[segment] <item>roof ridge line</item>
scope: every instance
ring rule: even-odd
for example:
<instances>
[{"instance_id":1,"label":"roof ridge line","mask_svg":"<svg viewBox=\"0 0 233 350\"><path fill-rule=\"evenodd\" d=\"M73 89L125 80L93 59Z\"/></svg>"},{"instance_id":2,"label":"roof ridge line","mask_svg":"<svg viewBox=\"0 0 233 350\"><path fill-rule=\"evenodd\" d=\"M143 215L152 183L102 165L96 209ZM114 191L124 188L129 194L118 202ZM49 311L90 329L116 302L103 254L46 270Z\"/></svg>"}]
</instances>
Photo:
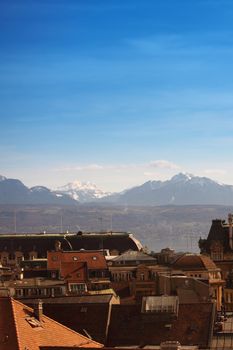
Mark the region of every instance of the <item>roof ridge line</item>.
<instances>
[{"instance_id":1,"label":"roof ridge line","mask_svg":"<svg viewBox=\"0 0 233 350\"><path fill-rule=\"evenodd\" d=\"M21 350L20 340L19 333L16 320L16 312L14 307L14 303L15 299L14 300L11 296L10 299L10 303L12 310L13 317L13 321L15 326L15 330L18 347L18 350Z\"/></svg>"}]
</instances>

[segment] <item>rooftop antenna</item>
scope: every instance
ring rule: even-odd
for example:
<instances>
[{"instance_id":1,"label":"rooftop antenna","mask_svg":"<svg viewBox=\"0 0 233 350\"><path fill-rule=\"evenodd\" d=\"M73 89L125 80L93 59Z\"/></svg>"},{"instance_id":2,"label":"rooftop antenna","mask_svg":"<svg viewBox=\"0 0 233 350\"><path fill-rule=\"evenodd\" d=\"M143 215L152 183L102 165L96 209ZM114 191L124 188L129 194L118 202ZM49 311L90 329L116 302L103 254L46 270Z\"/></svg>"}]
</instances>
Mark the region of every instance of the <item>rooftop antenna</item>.
<instances>
[{"instance_id":1,"label":"rooftop antenna","mask_svg":"<svg viewBox=\"0 0 233 350\"><path fill-rule=\"evenodd\" d=\"M100 232L104 231L103 230L103 218L101 217L98 218L100 222Z\"/></svg>"},{"instance_id":2,"label":"rooftop antenna","mask_svg":"<svg viewBox=\"0 0 233 350\"><path fill-rule=\"evenodd\" d=\"M17 223L16 210L14 210L14 233L17 233Z\"/></svg>"},{"instance_id":3,"label":"rooftop antenna","mask_svg":"<svg viewBox=\"0 0 233 350\"><path fill-rule=\"evenodd\" d=\"M113 215L111 212L111 218L110 227L110 231L113 232Z\"/></svg>"},{"instance_id":4,"label":"rooftop antenna","mask_svg":"<svg viewBox=\"0 0 233 350\"><path fill-rule=\"evenodd\" d=\"M184 237L186 237L186 248L188 252L189 249L189 235L188 234Z\"/></svg>"},{"instance_id":5,"label":"rooftop antenna","mask_svg":"<svg viewBox=\"0 0 233 350\"><path fill-rule=\"evenodd\" d=\"M62 234L63 232L63 213L61 210L60 223L60 230Z\"/></svg>"}]
</instances>

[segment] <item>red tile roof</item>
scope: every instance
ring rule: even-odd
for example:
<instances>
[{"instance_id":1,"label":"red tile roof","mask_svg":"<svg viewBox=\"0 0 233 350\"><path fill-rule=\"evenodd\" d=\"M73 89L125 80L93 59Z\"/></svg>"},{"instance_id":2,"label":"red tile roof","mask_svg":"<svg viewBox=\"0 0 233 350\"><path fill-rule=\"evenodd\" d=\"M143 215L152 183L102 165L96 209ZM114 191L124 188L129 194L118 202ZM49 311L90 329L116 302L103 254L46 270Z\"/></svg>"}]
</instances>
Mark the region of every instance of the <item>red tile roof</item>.
<instances>
[{"instance_id":1,"label":"red tile roof","mask_svg":"<svg viewBox=\"0 0 233 350\"><path fill-rule=\"evenodd\" d=\"M107 269L107 265L106 260L102 252L98 251L60 251L56 252L49 252L47 253L48 265L48 269L59 269L60 267L60 262L86 262L87 264L88 269Z\"/></svg>"},{"instance_id":2,"label":"red tile roof","mask_svg":"<svg viewBox=\"0 0 233 350\"><path fill-rule=\"evenodd\" d=\"M61 262L60 267L60 271L61 277L68 281L70 280L80 282L86 281L87 277L87 274L86 263L82 262Z\"/></svg>"},{"instance_id":3,"label":"red tile roof","mask_svg":"<svg viewBox=\"0 0 233 350\"><path fill-rule=\"evenodd\" d=\"M0 331L1 337L4 341L0 346L0 350L39 350L41 346L75 346L87 348L100 348L102 345L74 331L43 315L40 321L40 323L34 316L33 310L25 305L9 297L2 297L0 300L0 315L4 315L4 317L0 317Z\"/></svg>"}]
</instances>

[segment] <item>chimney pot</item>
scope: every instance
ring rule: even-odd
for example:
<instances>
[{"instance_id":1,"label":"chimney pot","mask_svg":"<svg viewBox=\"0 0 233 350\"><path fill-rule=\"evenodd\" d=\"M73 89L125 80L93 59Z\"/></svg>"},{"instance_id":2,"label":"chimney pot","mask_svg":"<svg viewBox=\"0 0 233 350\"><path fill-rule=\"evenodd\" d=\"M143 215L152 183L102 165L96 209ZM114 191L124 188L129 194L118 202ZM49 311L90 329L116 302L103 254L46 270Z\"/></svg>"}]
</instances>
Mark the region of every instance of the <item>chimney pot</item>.
<instances>
[{"instance_id":1,"label":"chimney pot","mask_svg":"<svg viewBox=\"0 0 233 350\"><path fill-rule=\"evenodd\" d=\"M37 320L40 321L42 320L43 313L43 309L42 300L39 299L34 305L34 315Z\"/></svg>"}]
</instances>

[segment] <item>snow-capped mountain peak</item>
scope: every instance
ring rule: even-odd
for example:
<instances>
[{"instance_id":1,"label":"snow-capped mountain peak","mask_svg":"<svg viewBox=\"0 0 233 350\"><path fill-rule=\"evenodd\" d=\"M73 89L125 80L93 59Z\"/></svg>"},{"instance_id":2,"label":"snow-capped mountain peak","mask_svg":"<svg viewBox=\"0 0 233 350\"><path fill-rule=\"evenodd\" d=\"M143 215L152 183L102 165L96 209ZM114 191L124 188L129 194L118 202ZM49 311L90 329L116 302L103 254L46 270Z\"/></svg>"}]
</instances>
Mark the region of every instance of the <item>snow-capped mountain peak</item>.
<instances>
[{"instance_id":1,"label":"snow-capped mountain peak","mask_svg":"<svg viewBox=\"0 0 233 350\"><path fill-rule=\"evenodd\" d=\"M47 187L43 186L33 186L35 187L31 187L30 190L32 192L50 192L50 191Z\"/></svg>"},{"instance_id":2,"label":"snow-capped mountain peak","mask_svg":"<svg viewBox=\"0 0 233 350\"><path fill-rule=\"evenodd\" d=\"M78 201L83 202L93 201L97 199L99 199L106 196L111 194L100 189L94 184L90 182L82 182L77 180L73 182L71 182L63 186L58 187L55 192L57 192L69 195L69 196Z\"/></svg>"},{"instance_id":3,"label":"snow-capped mountain peak","mask_svg":"<svg viewBox=\"0 0 233 350\"><path fill-rule=\"evenodd\" d=\"M1 175L0 176L0 182L6 180L7 178Z\"/></svg>"},{"instance_id":4,"label":"snow-capped mountain peak","mask_svg":"<svg viewBox=\"0 0 233 350\"><path fill-rule=\"evenodd\" d=\"M98 190L97 186L94 184L90 182L82 182L77 180L73 182L71 182L63 186L57 188L57 190L62 191L79 190Z\"/></svg>"},{"instance_id":5,"label":"snow-capped mountain peak","mask_svg":"<svg viewBox=\"0 0 233 350\"><path fill-rule=\"evenodd\" d=\"M195 176L189 173L179 173L175 175L168 181L175 183L176 182L186 182L192 180L194 177L195 179Z\"/></svg>"}]
</instances>

